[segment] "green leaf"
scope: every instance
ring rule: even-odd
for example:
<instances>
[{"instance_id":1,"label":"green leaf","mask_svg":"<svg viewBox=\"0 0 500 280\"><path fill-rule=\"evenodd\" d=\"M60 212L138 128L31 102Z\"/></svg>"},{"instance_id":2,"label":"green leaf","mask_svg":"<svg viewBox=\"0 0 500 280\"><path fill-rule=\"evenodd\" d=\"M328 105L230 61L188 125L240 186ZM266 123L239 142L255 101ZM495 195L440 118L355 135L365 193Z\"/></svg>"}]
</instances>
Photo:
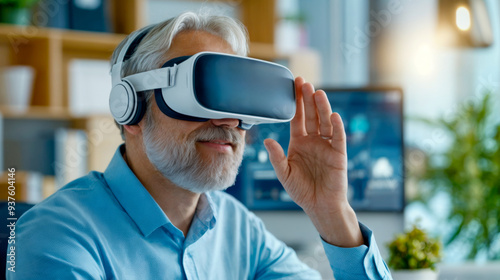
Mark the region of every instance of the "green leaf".
<instances>
[{"instance_id":1,"label":"green leaf","mask_svg":"<svg viewBox=\"0 0 500 280\"><path fill-rule=\"evenodd\" d=\"M480 252L486 252L489 258L498 258L500 254L500 246L491 246L500 236L500 122L493 123L495 114L491 107L493 102L490 93L485 93L478 102L469 102L461 105L452 117L435 120L419 120L423 123L433 127L441 128L449 133L451 143L445 151L427 155L425 174L421 175L419 179L421 184L425 186L424 191L421 196L423 202L429 201L429 196L445 190L450 196L451 200L451 210L448 218L450 222L457 219L461 223L456 223L446 243L447 245L456 242L468 242L470 246L469 258L473 258ZM442 159L437 161L432 159Z\"/></svg>"},{"instance_id":2,"label":"green leaf","mask_svg":"<svg viewBox=\"0 0 500 280\"><path fill-rule=\"evenodd\" d=\"M7 6L15 8L30 8L39 1L37 0L0 0L0 7L5 6Z\"/></svg>"}]
</instances>

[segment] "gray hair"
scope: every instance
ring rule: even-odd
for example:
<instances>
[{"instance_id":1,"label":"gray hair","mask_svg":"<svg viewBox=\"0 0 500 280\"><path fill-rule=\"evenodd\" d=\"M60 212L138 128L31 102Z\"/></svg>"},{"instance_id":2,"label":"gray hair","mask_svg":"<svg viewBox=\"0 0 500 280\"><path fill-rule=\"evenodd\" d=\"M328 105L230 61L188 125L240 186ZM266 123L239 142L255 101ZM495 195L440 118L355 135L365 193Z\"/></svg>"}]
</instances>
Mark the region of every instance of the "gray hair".
<instances>
[{"instance_id":1,"label":"gray hair","mask_svg":"<svg viewBox=\"0 0 500 280\"><path fill-rule=\"evenodd\" d=\"M122 64L121 75L123 77L134 74L160 68L166 61L166 53L169 49L175 36L183 31L204 31L220 37L226 41L231 47L235 54L243 56L247 56L248 52L248 36L247 31L242 23L232 18L225 16L220 16L196 13L192 12L185 12L175 17L159 23L154 26L142 40L133 54L130 58ZM151 99L153 95L153 91L148 91L143 93L147 103L146 118L150 121L151 103ZM129 39L128 35L117 47L112 54L111 65L115 64L119 54L125 43ZM123 140L125 140L123 126L115 122L119 128ZM134 32L130 35L144 31L145 27Z\"/></svg>"}]
</instances>

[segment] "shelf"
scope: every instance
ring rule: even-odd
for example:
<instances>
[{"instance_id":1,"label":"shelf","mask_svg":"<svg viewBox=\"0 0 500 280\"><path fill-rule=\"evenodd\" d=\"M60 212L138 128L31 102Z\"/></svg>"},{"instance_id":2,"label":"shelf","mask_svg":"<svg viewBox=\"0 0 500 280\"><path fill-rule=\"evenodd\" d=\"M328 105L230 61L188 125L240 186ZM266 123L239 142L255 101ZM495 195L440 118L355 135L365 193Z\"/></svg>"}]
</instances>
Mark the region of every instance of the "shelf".
<instances>
[{"instance_id":1,"label":"shelf","mask_svg":"<svg viewBox=\"0 0 500 280\"><path fill-rule=\"evenodd\" d=\"M62 37L63 48L67 49L71 49L85 51L100 51L104 50L107 51L112 52L116 47L126 36L125 34L113 34L97 33L85 32L65 31L60 33L61 39Z\"/></svg>"},{"instance_id":2,"label":"shelf","mask_svg":"<svg viewBox=\"0 0 500 280\"><path fill-rule=\"evenodd\" d=\"M0 41L9 43L13 49L20 44L28 44L30 39L46 39L61 40L63 48L85 51L99 51L103 50L107 51L111 51L127 36L123 34L103 33L61 29L43 28L32 26L21 26L5 24L0 24Z\"/></svg>"},{"instance_id":3,"label":"shelf","mask_svg":"<svg viewBox=\"0 0 500 280\"><path fill-rule=\"evenodd\" d=\"M31 107L25 110L18 109L6 106L0 106L0 114L3 118L8 119L49 119L66 120L70 120L74 118L68 109L60 107L31 106Z\"/></svg>"},{"instance_id":4,"label":"shelf","mask_svg":"<svg viewBox=\"0 0 500 280\"><path fill-rule=\"evenodd\" d=\"M67 50L88 51L105 51L112 52L117 45L126 37L126 34L118 34L78 31L32 27L21 27L14 25L0 24L0 41L7 42L16 45L12 40L16 39L20 41L16 44L26 44L29 39L54 39L61 40L63 48ZM273 44L253 42L250 42L250 56L257 58L270 60L282 58L277 53Z\"/></svg>"},{"instance_id":5,"label":"shelf","mask_svg":"<svg viewBox=\"0 0 500 280\"><path fill-rule=\"evenodd\" d=\"M102 33L48 28L42 28L31 26L20 26L4 24L0 24L0 57L8 58L1 61L0 66L17 65L28 65L35 69L34 91L31 102L31 106L59 107L68 108L69 93L68 88L68 65L71 60L76 58L109 60L115 47L125 38L125 34Z\"/></svg>"},{"instance_id":6,"label":"shelf","mask_svg":"<svg viewBox=\"0 0 500 280\"><path fill-rule=\"evenodd\" d=\"M6 41L13 44L12 39L44 39L49 37L51 33L52 33L50 29L40 28L33 26L23 26L15 25L0 23L0 35L1 40Z\"/></svg>"},{"instance_id":7,"label":"shelf","mask_svg":"<svg viewBox=\"0 0 500 280\"><path fill-rule=\"evenodd\" d=\"M31 119L54 120L66 120L74 122L75 124L83 120L86 120L94 118L112 118L111 114L99 113L92 114L86 115L76 115L71 112L68 108L60 107L32 106L25 110L17 109L14 107L0 105L0 116L5 119Z\"/></svg>"}]
</instances>

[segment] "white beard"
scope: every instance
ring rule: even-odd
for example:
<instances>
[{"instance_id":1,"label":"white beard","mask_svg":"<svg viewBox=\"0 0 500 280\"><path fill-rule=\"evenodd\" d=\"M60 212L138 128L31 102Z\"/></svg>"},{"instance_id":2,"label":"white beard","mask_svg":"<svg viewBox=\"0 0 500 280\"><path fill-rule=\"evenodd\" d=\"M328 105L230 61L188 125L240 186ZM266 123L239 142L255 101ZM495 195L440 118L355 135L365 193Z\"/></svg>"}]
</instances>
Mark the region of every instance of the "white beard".
<instances>
[{"instance_id":1,"label":"white beard","mask_svg":"<svg viewBox=\"0 0 500 280\"><path fill-rule=\"evenodd\" d=\"M242 135L233 128L213 127L205 127L191 133L188 139L184 142L179 142L172 134L167 132L163 133L148 121L143 133L143 141L146 154L148 158L155 168L166 178L176 185L192 192L197 193L226 189L235 183L236 177L242 160L244 145L244 141ZM207 160L196 150L196 142L202 140L204 141L217 139L230 141L234 144L236 148L233 155L229 155L220 153L215 154Z\"/></svg>"}]
</instances>

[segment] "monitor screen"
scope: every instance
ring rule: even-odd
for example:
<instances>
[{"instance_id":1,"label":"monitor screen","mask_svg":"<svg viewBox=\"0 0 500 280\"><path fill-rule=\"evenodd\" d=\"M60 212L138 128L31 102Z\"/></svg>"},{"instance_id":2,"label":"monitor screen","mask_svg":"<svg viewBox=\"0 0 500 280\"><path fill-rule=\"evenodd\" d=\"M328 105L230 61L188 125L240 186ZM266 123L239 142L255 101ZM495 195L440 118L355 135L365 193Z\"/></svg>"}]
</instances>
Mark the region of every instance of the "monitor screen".
<instances>
[{"instance_id":1,"label":"monitor screen","mask_svg":"<svg viewBox=\"0 0 500 280\"><path fill-rule=\"evenodd\" d=\"M400 89L325 89L334 112L338 112L343 120L347 138L348 168L348 198L351 205L357 211L402 211L404 206L404 185L402 113L402 93ZM247 132L247 144L242 165L235 185L227 190L249 208L255 210L271 210L300 209L289 197L277 179L262 141L267 138L272 138L278 141L286 151L290 139L288 123L284 124L264 124L256 126Z\"/></svg>"}]
</instances>

